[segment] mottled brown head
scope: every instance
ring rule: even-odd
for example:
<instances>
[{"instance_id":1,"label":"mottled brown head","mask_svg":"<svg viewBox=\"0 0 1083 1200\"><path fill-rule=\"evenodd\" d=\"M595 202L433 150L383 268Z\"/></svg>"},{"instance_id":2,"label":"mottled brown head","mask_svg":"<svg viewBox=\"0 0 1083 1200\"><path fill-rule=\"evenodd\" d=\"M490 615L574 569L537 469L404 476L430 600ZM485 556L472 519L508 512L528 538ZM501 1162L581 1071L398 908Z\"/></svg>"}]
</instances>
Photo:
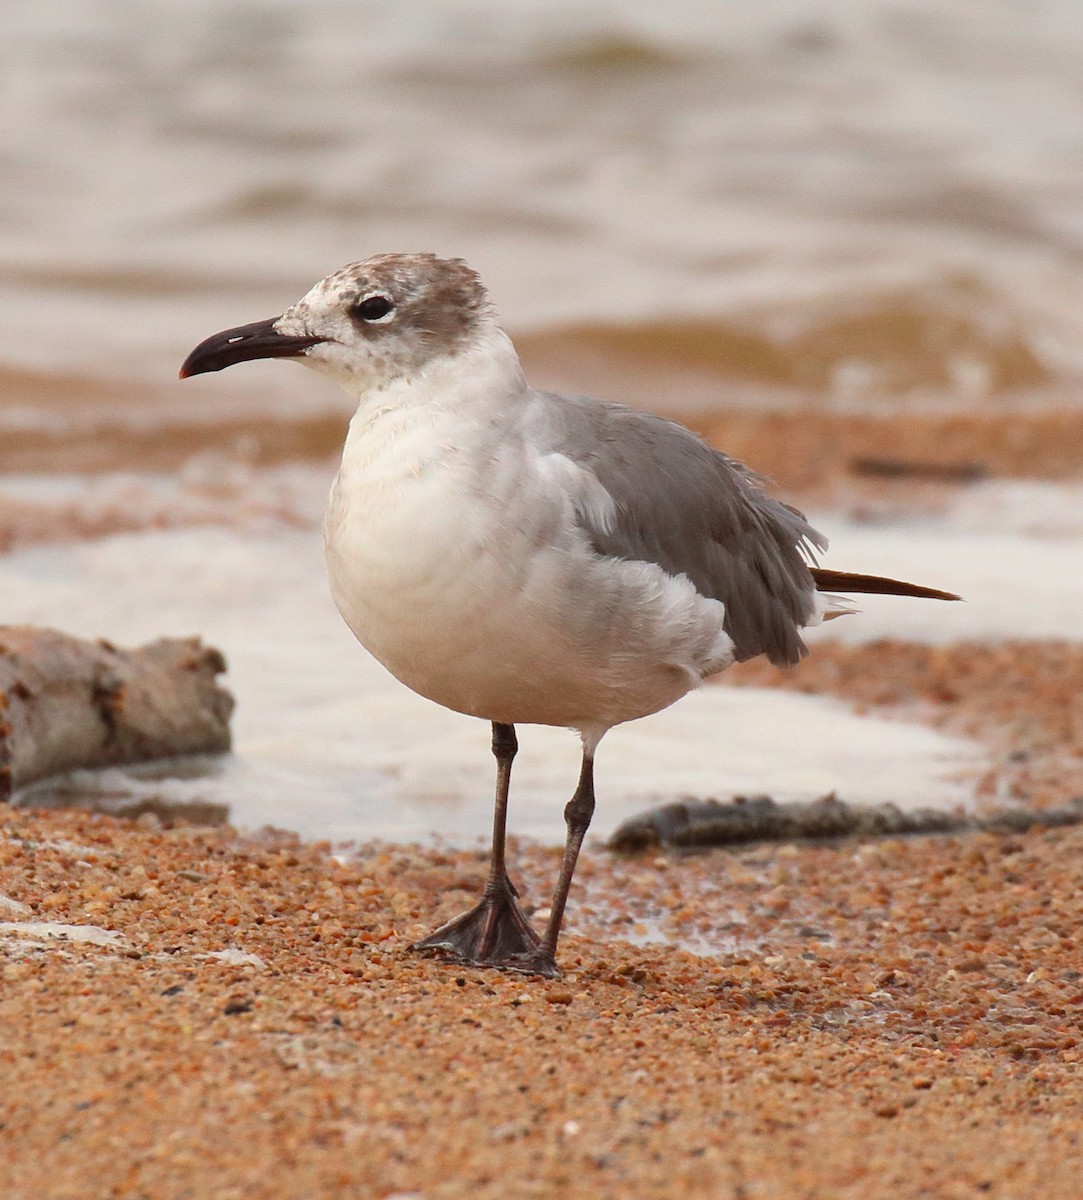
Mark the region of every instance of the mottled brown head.
<instances>
[{"instance_id":1,"label":"mottled brown head","mask_svg":"<svg viewBox=\"0 0 1083 1200\"><path fill-rule=\"evenodd\" d=\"M476 343L482 329L492 324L490 306L478 275L460 259L442 259L431 253L413 254L385 254L345 266L323 279L279 318L227 330L201 343L182 366L182 377L219 369L237 362L260 357L294 357L333 376L354 391L420 372L432 359L451 356Z\"/></svg>"}]
</instances>

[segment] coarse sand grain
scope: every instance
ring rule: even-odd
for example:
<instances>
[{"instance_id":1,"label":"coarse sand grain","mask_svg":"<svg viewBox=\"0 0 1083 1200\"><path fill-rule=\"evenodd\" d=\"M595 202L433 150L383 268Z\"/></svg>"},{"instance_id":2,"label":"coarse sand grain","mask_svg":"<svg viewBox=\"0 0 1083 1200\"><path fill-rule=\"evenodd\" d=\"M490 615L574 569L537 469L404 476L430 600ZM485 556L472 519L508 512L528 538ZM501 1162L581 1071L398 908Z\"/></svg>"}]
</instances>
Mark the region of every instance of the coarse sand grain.
<instances>
[{"instance_id":1,"label":"coarse sand grain","mask_svg":"<svg viewBox=\"0 0 1083 1200\"><path fill-rule=\"evenodd\" d=\"M371 845L346 856L275 833L242 838L229 829L163 828L87 814L0 810L0 963L0 1192L9 1200L98 1197L213 1198L466 1197L1059 1197L1076 1200L1083 1161L1082 984L1078 946L1083 904L1083 830L757 848L685 859L586 857L559 982L461 968L408 954L406 944L465 903L484 876L482 853ZM543 897L557 863L555 850L513 844L511 860L529 906ZM75 925L114 933L97 944L48 932ZM644 939L668 935L717 952L704 957Z\"/></svg>"}]
</instances>

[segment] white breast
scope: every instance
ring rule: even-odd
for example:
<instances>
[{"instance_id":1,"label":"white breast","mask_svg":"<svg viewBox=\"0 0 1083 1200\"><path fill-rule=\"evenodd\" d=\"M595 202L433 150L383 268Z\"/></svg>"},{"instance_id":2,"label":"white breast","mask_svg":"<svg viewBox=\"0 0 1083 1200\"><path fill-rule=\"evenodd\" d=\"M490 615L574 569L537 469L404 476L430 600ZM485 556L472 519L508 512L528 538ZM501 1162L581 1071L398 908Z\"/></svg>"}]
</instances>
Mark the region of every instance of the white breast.
<instances>
[{"instance_id":1,"label":"white breast","mask_svg":"<svg viewBox=\"0 0 1083 1200\"><path fill-rule=\"evenodd\" d=\"M721 629L723 606L698 595L686 578L674 579L653 564L601 559L591 550L576 521L576 506L604 510L609 497L593 478L576 480L577 466L559 455L538 453L515 435L516 390L483 391L484 403L415 385L365 400L353 421L326 512L325 539L331 589L341 613L361 643L408 687L449 708L505 723L530 722L600 729L662 708L732 660L732 645Z\"/></svg>"}]
</instances>

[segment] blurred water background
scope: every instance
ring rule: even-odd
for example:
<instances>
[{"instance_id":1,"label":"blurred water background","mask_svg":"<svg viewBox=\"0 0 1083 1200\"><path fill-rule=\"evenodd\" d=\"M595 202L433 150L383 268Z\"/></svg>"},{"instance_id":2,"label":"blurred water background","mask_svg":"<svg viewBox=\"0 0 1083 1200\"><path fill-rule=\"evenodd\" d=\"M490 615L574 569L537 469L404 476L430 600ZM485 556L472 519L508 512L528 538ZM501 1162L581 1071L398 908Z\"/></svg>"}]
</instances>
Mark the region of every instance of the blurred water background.
<instances>
[{"instance_id":1,"label":"blurred water background","mask_svg":"<svg viewBox=\"0 0 1083 1200\"><path fill-rule=\"evenodd\" d=\"M67 462L98 426L170 429L182 452L207 439L191 426L286 415L268 455L322 452L335 438L314 413L347 410L342 397L273 367L253 367L222 385L172 386L178 359L208 331L278 312L328 270L378 251L430 249L467 258L482 274L510 331L523 336L545 378L609 372L615 391L639 392L622 356L649 370L651 356L727 380L724 403L871 402L917 395L966 402L1013 393L1073 396L1083 361L1083 8L1072 0L798 0L584 3L525 0L289 0L51 0L7 0L0 57L4 128L0 166L0 375L8 395L0 426L11 459L32 427L64 430ZM687 380L636 398L677 412L724 398ZM124 462L125 443L83 445L85 466Z\"/></svg>"},{"instance_id":2,"label":"blurred water background","mask_svg":"<svg viewBox=\"0 0 1083 1200\"><path fill-rule=\"evenodd\" d=\"M134 526L235 526L233 557L219 530L190 534L181 557L171 535L7 555L0 621L33 620L109 635L208 632L224 605L254 603L224 651L263 670L282 647L279 679L305 671L298 645L349 648L328 610L324 634L288 641L317 603L295 588L296 608L261 606L297 536L314 548L319 506L351 405L332 385L290 365L261 363L179 385L175 370L190 347L214 330L278 313L330 269L381 250L428 250L465 257L482 275L536 382L605 394L701 422L733 412L858 416L948 412L1014 421L1046 410L1078 418L1083 360L1083 8L1076 0L837 0L546 2L531 0L264 0L6 0L0 57L0 499L19 516L8 535L25 544L41 512L61 515L60 543ZM980 539L996 537L997 556L1021 552L1019 496L996 486L910 570L971 562L965 581L985 603L965 616L930 613L909 637L1017 631L1009 575L991 573ZM269 674L255 671L238 716L253 756L311 763L307 784L281 776L278 800L300 805L334 751L268 704ZM1070 565L1083 537L1078 505L1048 491L1028 496L1051 521L1057 594L1044 609L1045 578L1027 576L1040 597L1024 608L1041 635L1072 635L1083 585ZM641 762L639 792L670 798L666 775ZM363 714L321 718L345 746ZM332 707L351 686L346 669L324 677ZM311 681L289 703L311 715L319 709ZM876 537L854 569L879 569ZM99 552L111 566L105 580L86 565ZM803 793L762 770L763 787ZM886 633L900 627L884 616L865 628ZM370 813L353 831L384 830ZM561 768L574 783L574 745ZM919 527L895 546L918 546ZM213 579L190 564L215 562ZM705 724L703 746L723 735Z\"/></svg>"}]
</instances>

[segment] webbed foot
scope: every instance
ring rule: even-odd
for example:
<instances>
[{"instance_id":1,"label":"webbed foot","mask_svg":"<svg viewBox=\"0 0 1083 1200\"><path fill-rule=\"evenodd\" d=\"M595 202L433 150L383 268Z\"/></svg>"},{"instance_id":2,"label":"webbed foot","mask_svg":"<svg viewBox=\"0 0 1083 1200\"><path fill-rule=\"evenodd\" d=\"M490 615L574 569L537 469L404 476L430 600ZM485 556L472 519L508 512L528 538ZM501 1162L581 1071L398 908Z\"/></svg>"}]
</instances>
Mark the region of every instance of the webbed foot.
<instances>
[{"instance_id":1,"label":"webbed foot","mask_svg":"<svg viewBox=\"0 0 1083 1200\"><path fill-rule=\"evenodd\" d=\"M444 956L469 965L495 968L555 978L559 976L553 956L540 949L540 939L517 904L515 891L509 880L501 884L489 884L481 900L474 908L448 922L426 937L412 944L410 950Z\"/></svg>"}]
</instances>

